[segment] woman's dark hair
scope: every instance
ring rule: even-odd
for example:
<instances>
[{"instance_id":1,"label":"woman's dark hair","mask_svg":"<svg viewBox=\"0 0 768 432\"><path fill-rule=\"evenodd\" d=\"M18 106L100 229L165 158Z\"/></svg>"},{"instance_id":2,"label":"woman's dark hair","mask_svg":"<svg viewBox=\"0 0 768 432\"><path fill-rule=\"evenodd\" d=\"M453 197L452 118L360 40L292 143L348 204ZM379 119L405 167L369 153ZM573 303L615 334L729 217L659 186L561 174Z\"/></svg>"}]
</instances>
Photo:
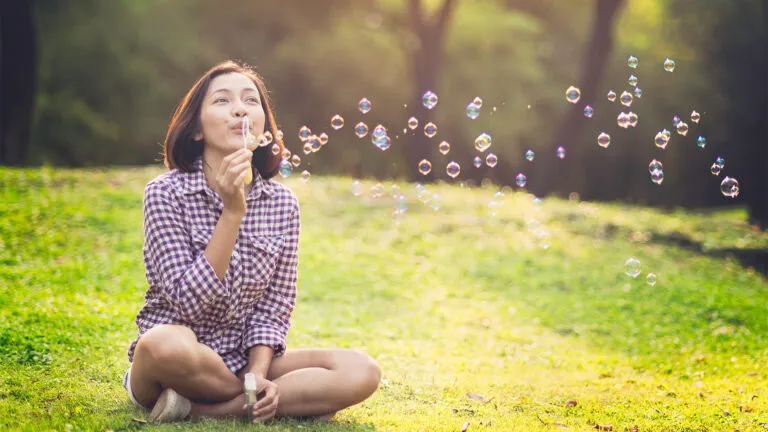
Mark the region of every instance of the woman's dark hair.
<instances>
[{"instance_id":1,"label":"woman's dark hair","mask_svg":"<svg viewBox=\"0 0 768 432\"><path fill-rule=\"evenodd\" d=\"M226 61L216 65L206 72L193 86L177 106L170 123L164 143L164 164L169 169L177 168L184 172L193 172L193 161L203 153L203 142L194 139L201 129L200 120L200 115L202 103L212 80L221 75L231 73L239 73L251 79L258 89L262 106L265 112L265 131L270 131L273 137L273 142L280 146L280 152L274 154L270 146L259 146L253 151L252 166L266 181L277 174L281 160L284 145L278 134L277 126L266 88L261 77L250 67L230 61Z\"/></svg>"}]
</instances>

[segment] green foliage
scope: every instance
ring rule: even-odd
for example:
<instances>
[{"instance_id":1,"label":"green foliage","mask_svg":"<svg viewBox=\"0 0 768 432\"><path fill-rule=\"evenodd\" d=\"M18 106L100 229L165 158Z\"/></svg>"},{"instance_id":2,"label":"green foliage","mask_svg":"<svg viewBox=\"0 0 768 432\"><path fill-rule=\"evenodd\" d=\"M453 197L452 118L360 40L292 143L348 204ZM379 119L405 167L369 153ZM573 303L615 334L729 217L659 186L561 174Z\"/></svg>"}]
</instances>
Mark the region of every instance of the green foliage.
<instances>
[{"instance_id":1,"label":"green foliage","mask_svg":"<svg viewBox=\"0 0 768 432\"><path fill-rule=\"evenodd\" d=\"M402 222L393 225L391 183L384 184L385 196L370 198L371 181L361 183L362 196L353 196L351 178L314 176L306 184L295 176L280 180L296 191L303 208L298 302L288 347L340 347L366 350L382 365L384 381L372 399L342 412L327 425L288 419L253 428L236 419L153 426L140 423L144 415L132 407L120 382L127 365L125 350L137 331L133 320L142 303L145 285L141 252L141 196L145 183L162 172L156 168L68 170L45 168L0 171L0 381L0 430L285 430L358 431L381 430L458 430L469 420L471 430L547 431L556 423L581 431L603 423L625 431L636 425L640 431L762 430L768 408L766 279L731 256L719 256L718 250L768 248L768 235L751 229L742 210L701 214L679 211L665 212L639 207L546 199L539 209L527 194L507 190L495 217L487 206L497 189L490 185L473 189L446 184L429 185L429 192L442 196L440 210L433 210L434 198L422 205L411 184L398 184L409 203ZM624 274L624 262L630 255L642 261L642 274L635 280ZM551 233L551 246L544 250L534 230L538 226ZM655 287L645 283L649 271L659 276ZM575 407L565 408L568 400L578 401Z\"/></svg>"}]
</instances>

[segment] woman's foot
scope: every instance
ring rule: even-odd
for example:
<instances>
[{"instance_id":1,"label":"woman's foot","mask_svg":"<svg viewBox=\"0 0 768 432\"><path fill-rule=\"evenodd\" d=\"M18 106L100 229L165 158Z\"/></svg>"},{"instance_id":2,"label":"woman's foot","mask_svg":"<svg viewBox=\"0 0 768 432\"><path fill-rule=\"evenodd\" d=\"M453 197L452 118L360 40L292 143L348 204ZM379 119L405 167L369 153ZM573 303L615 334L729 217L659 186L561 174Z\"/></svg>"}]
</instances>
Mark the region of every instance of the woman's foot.
<instances>
[{"instance_id":1,"label":"woman's foot","mask_svg":"<svg viewBox=\"0 0 768 432\"><path fill-rule=\"evenodd\" d=\"M186 419L189 415L191 410L191 402L186 398L180 395L171 388L166 388L161 393L150 414L150 422L156 423L177 421Z\"/></svg>"}]
</instances>

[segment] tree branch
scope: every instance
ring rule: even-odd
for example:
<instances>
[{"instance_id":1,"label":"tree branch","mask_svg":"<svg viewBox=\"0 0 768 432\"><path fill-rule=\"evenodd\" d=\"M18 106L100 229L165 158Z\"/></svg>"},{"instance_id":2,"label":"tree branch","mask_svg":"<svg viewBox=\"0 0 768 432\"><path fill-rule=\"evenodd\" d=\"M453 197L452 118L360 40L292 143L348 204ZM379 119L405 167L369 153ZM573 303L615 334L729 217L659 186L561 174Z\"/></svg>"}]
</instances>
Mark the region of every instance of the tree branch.
<instances>
[{"instance_id":1,"label":"tree branch","mask_svg":"<svg viewBox=\"0 0 768 432\"><path fill-rule=\"evenodd\" d=\"M445 0L437 18L436 27L436 33L438 37L442 37L448 22L449 22L457 3L456 0Z\"/></svg>"}]
</instances>

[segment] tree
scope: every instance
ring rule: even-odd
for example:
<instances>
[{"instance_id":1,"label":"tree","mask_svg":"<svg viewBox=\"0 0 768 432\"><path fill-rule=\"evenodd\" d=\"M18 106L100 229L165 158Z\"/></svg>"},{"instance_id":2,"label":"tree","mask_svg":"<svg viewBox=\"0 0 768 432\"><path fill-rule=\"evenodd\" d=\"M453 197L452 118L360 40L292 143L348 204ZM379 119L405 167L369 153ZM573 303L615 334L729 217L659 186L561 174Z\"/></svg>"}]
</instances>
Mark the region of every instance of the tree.
<instances>
[{"instance_id":1,"label":"tree","mask_svg":"<svg viewBox=\"0 0 768 432\"><path fill-rule=\"evenodd\" d=\"M36 60L37 54L33 8L35 3L31 0L19 2L0 2L0 164L18 166L24 164L28 155L30 132L33 117L36 76Z\"/></svg>"}]
</instances>

